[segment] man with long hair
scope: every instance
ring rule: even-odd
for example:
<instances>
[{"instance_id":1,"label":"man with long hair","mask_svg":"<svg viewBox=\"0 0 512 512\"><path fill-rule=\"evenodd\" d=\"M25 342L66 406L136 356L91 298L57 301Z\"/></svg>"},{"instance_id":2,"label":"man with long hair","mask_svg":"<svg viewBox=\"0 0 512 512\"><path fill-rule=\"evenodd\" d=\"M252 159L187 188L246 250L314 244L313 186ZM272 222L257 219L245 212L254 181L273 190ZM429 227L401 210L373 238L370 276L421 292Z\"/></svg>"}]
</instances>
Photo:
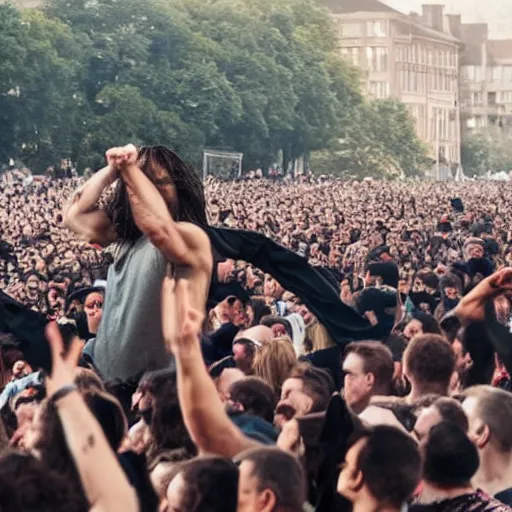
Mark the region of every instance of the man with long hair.
<instances>
[{"instance_id":1,"label":"man with long hair","mask_svg":"<svg viewBox=\"0 0 512 512\"><path fill-rule=\"evenodd\" d=\"M130 145L107 151L107 167L99 171L74 193L63 212L65 226L90 243L113 247L114 261L109 270L102 322L92 346L87 348L102 376L107 379L119 378L124 379L136 376L149 369L163 368L172 364L172 360L165 350L163 343L160 301L162 283L166 273L171 273L176 281L185 280L196 309L204 313L213 263L212 253L208 237L203 229L207 226L204 192L200 177L172 151L162 146L137 148ZM114 184L114 191L103 209L99 205L101 195Z\"/></svg>"}]
</instances>

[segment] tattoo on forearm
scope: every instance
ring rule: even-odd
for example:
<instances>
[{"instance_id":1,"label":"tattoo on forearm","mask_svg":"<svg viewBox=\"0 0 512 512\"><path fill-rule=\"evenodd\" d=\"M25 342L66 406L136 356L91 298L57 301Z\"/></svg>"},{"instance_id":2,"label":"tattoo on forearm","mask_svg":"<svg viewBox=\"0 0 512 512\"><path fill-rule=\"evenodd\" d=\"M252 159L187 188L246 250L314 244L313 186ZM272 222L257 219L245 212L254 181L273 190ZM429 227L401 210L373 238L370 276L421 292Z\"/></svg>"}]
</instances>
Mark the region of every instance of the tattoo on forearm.
<instances>
[{"instance_id":1,"label":"tattoo on forearm","mask_svg":"<svg viewBox=\"0 0 512 512\"><path fill-rule=\"evenodd\" d=\"M95 446L95 439L93 434L89 434L86 439L85 443L82 447L82 452L85 453L86 453Z\"/></svg>"}]
</instances>

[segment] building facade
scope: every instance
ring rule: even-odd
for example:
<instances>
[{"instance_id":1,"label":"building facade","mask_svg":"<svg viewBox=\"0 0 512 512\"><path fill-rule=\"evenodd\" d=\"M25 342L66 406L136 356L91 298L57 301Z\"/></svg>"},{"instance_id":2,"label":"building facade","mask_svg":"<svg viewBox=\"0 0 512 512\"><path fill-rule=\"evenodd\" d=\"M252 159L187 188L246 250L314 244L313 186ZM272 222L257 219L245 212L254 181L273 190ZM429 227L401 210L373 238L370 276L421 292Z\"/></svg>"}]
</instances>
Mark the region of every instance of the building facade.
<instances>
[{"instance_id":1,"label":"building facade","mask_svg":"<svg viewBox=\"0 0 512 512\"><path fill-rule=\"evenodd\" d=\"M470 131L498 127L508 130L512 129L512 40L493 40L489 38L487 24L462 24L461 28L464 50L461 61L461 97L463 128Z\"/></svg>"},{"instance_id":2,"label":"building facade","mask_svg":"<svg viewBox=\"0 0 512 512\"><path fill-rule=\"evenodd\" d=\"M462 44L456 33L456 17L446 17L441 5L424 5L422 15L405 15L376 0L326 0L325 4L330 9L339 34L339 42L342 55L361 70L364 89L373 98L392 98L402 101L407 107L414 121L419 138L426 143L432 160L455 166L461 162L461 138L459 88L459 69Z\"/></svg>"}]
</instances>

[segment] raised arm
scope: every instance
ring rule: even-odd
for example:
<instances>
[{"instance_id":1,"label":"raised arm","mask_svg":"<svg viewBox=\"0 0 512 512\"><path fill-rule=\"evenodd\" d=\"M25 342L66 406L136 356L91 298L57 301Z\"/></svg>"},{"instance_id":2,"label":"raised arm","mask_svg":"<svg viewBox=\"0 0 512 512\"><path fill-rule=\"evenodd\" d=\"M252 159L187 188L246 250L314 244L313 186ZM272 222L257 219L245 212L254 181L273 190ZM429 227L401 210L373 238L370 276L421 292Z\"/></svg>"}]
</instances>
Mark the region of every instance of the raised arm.
<instances>
[{"instance_id":1,"label":"raised arm","mask_svg":"<svg viewBox=\"0 0 512 512\"><path fill-rule=\"evenodd\" d=\"M213 260L209 237L201 228L193 224L185 222L176 222L169 211L167 203L162 194L166 194L168 202L179 201L175 196L175 186L169 182L161 192L137 165L138 152L134 145L129 145L122 148L114 148L107 153L107 159L114 166L119 169L120 176L127 188L129 199L134 220L139 229L146 235L151 242L175 268L177 277L187 279L191 289L191 307L203 312L205 306L213 264Z\"/></svg>"},{"instance_id":2,"label":"raised arm","mask_svg":"<svg viewBox=\"0 0 512 512\"><path fill-rule=\"evenodd\" d=\"M72 343L67 356L63 357L64 345L56 324L50 324L46 331L52 354L52 375L46 380L47 394L55 402L62 425L67 444L73 458L92 512L137 512L139 508L136 493L129 483L100 426L74 385L74 371L82 348L76 340Z\"/></svg>"},{"instance_id":3,"label":"raised arm","mask_svg":"<svg viewBox=\"0 0 512 512\"><path fill-rule=\"evenodd\" d=\"M198 226L185 222L177 222L173 219L162 193L166 194L168 202L178 202L174 185L170 182L165 184L161 192L139 167L137 162L138 152L134 145L129 145L124 147L111 149L107 153L107 160L119 170L120 177L126 185L134 219L138 227L164 255L169 262L185 266L196 267L203 265L212 256L204 257L196 251L205 248L205 244L209 244L209 239Z\"/></svg>"},{"instance_id":4,"label":"raised arm","mask_svg":"<svg viewBox=\"0 0 512 512\"><path fill-rule=\"evenodd\" d=\"M245 436L227 416L214 384L208 373L202 358L199 339L203 314L191 308L189 297L190 291L185 280L174 281L170 278L166 278L163 285L162 296L162 311L164 336L168 350L173 353L176 359L178 392L180 404L184 420L192 439L200 451L230 458L247 449L260 446Z\"/></svg>"},{"instance_id":5,"label":"raised arm","mask_svg":"<svg viewBox=\"0 0 512 512\"><path fill-rule=\"evenodd\" d=\"M466 295L460 300L454 312L464 325L477 321L481 322L485 320L485 306L488 301L500 295L507 294L512 294L512 268L504 268L482 281Z\"/></svg>"},{"instance_id":6,"label":"raised arm","mask_svg":"<svg viewBox=\"0 0 512 512\"><path fill-rule=\"evenodd\" d=\"M64 225L84 240L104 246L106 246L115 241L116 237L114 228L106 213L98 208L98 202L104 190L114 182L118 177L115 169L111 166L107 166L93 175L86 183L75 191L63 209L63 215Z\"/></svg>"}]
</instances>

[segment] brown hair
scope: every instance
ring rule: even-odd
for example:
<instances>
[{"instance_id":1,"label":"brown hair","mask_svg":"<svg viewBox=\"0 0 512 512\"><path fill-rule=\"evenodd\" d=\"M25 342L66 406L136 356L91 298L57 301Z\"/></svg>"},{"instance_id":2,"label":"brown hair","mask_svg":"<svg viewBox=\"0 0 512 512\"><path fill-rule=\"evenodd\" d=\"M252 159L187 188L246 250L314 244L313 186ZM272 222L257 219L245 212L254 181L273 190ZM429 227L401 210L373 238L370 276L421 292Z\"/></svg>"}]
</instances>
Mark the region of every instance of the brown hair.
<instances>
[{"instance_id":1,"label":"brown hair","mask_svg":"<svg viewBox=\"0 0 512 512\"><path fill-rule=\"evenodd\" d=\"M495 444L500 451L506 453L512 451L512 431L509 426L512 422L512 394L503 390L489 386L480 385L469 388L463 393L464 398L475 398L477 402L476 409L476 414L489 428L491 435L491 443Z\"/></svg>"},{"instance_id":2,"label":"brown hair","mask_svg":"<svg viewBox=\"0 0 512 512\"><path fill-rule=\"evenodd\" d=\"M308 363L299 363L288 377L291 378L301 380L303 384L305 393L313 399L313 404L310 412L312 413L325 411L331 397L335 390L334 382L329 372L323 369L315 367Z\"/></svg>"},{"instance_id":3,"label":"brown hair","mask_svg":"<svg viewBox=\"0 0 512 512\"><path fill-rule=\"evenodd\" d=\"M77 368L75 371L74 383L82 393L89 392L105 392L105 387L102 381L96 373L92 370L84 368Z\"/></svg>"},{"instance_id":4,"label":"brown hair","mask_svg":"<svg viewBox=\"0 0 512 512\"><path fill-rule=\"evenodd\" d=\"M276 394L270 385L262 379L255 377L248 377L237 381L232 384L229 389L229 394L232 401L242 405L245 413L260 417L271 423L273 422L274 412L276 401Z\"/></svg>"},{"instance_id":5,"label":"brown hair","mask_svg":"<svg viewBox=\"0 0 512 512\"><path fill-rule=\"evenodd\" d=\"M238 468L231 460L218 457L201 457L190 461L181 465L176 475L182 475L185 485L183 496L183 509L189 512L214 512L220 510L227 512L236 512L237 506L238 478Z\"/></svg>"},{"instance_id":6,"label":"brown hair","mask_svg":"<svg viewBox=\"0 0 512 512\"><path fill-rule=\"evenodd\" d=\"M441 397L432 405L439 413L443 421L448 421L457 425L462 430L467 434L469 427L468 419L460 403L456 399L445 397Z\"/></svg>"},{"instance_id":7,"label":"brown hair","mask_svg":"<svg viewBox=\"0 0 512 512\"><path fill-rule=\"evenodd\" d=\"M455 369L455 355L451 345L443 336L432 334L426 334L417 336L411 340L404 353L404 361L407 375L414 379L416 384L426 391L435 392L446 395L452 375Z\"/></svg>"},{"instance_id":8,"label":"brown hair","mask_svg":"<svg viewBox=\"0 0 512 512\"><path fill-rule=\"evenodd\" d=\"M385 504L400 508L411 497L421 478L422 460L417 444L409 435L394 427L381 425L373 427L362 434L359 440L364 439L364 443L358 455L357 462L357 469L361 471L372 496L381 504Z\"/></svg>"},{"instance_id":9,"label":"brown hair","mask_svg":"<svg viewBox=\"0 0 512 512\"><path fill-rule=\"evenodd\" d=\"M352 353L361 357L363 361L363 372L374 374L375 382L374 388L375 394L386 395L390 393L394 371L394 366L393 357L390 349L380 342L374 341L351 342L345 349L345 357Z\"/></svg>"},{"instance_id":10,"label":"brown hair","mask_svg":"<svg viewBox=\"0 0 512 512\"><path fill-rule=\"evenodd\" d=\"M264 343L260 349L255 354L253 366L253 372L256 377L259 377L268 383L277 395L280 395L283 384L297 364L297 358L291 340L287 337L279 337L268 343Z\"/></svg>"},{"instance_id":11,"label":"brown hair","mask_svg":"<svg viewBox=\"0 0 512 512\"><path fill-rule=\"evenodd\" d=\"M257 448L243 453L237 457L237 462L251 462L252 466L251 476L257 479L259 492L269 490L274 494L276 501L274 509L290 512L301 512L306 499L306 479L304 471L298 460L291 454L276 448Z\"/></svg>"}]
</instances>

